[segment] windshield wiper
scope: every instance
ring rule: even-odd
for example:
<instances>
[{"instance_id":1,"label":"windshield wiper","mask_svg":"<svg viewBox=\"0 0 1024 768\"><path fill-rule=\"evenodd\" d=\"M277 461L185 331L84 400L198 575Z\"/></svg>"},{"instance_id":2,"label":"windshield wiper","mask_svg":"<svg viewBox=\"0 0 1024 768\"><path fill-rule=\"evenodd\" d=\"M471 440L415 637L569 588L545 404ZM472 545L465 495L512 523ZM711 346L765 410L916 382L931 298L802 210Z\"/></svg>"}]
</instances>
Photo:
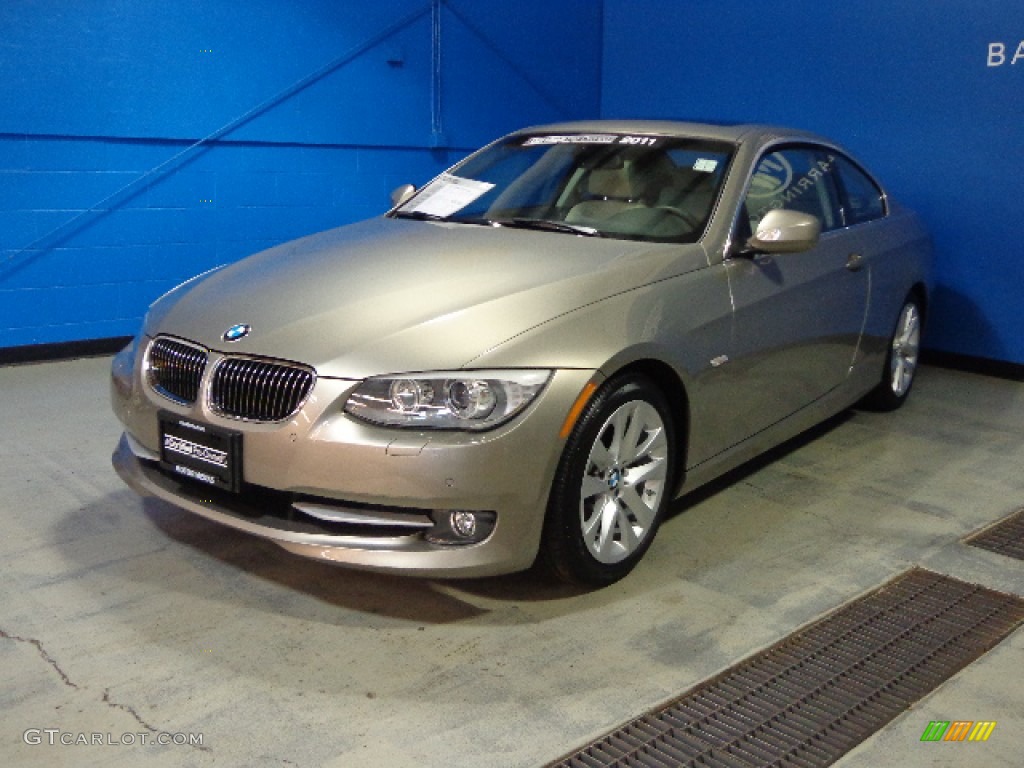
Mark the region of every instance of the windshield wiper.
<instances>
[{"instance_id":1,"label":"windshield wiper","mask_svg":"<svg viewBox=\"0 0 1024 768\"><path fill-rule=\"evenodd\" d=\"M514 218L510 220L501 220L497 222L503 226L509 226L527 229L533 229L573 234L592 237L605 237L604 233L594 228L571 224L565 222L542 219Z\"/></svg>"},{"instance_id":2,"label":"windshield wiper","mask_svg":"<svg viewBox=\"0 0 1024 768\"><path fill-rule=\"evenodd\" d=\"M453 223L500 227L507 227L566 233L591 237L605 237L604 233L594 228L560 221L541 219L518 218L508 219L491 219L480 217L445 217L418 211L397 211L392 214L396 217L418 220L439 221L449 221Z\"/></svg>"},{"instance_id":3,"label":"windshield wiper","mask_svg":"<svg viewBox=\"0 0 1024 768\"><path fill-rule=\"evenodd\" d=\"M482 217L452 217L447 220L453 223L497 227L502 225L504 223L498 220L494 220Z\"/></svg>"},{"instance_id":4,"label":"windshield wiper","mask_svg":"<svg viewBox=\"0 0 1024 768\"><path fill-rule=\"evenodd\" d=\"M416 220L438 221L443 219L444 217L420 211L395 211L392 215L398 218L404 218Z\"/></svg>"}]
</instances>

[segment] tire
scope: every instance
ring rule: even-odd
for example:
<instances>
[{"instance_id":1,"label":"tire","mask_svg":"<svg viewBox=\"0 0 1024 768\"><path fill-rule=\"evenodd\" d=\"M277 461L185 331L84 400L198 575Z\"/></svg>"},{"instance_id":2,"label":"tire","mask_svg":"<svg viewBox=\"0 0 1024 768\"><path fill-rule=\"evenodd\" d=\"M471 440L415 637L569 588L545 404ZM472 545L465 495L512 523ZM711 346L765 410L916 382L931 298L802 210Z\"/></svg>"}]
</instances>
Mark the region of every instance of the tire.
<instances>
[{"instance_id":1,"label":"tire","mask_svg":"<svg viewBox=\"0 0 1024 768\"><path fill-rule=\"evenodd\" d=\"M919 361L921 332L923 319L920 302L913 294L906 298L898 316L890 341L881 380L873 391L864 399L863 404L869 408L880 411L892 411L902 406L908 397L915 379L917 366Z\"/></svg>"},{"instance_id":2,"label":"tire","mask_svg":"<svg viewBox=\"0 0 1024 768\"><path fill-rule=\"evenodd\" d=\"M609 380L591 399L568 439L556 473L549 502L541 546L541 556L550 571L561 580L582 586L597 587L608 585L626 576L638 563L651 544L672 494L675 457L675 429L667 400L648 378L632 374Z\"/></svg>"}]
</instances>

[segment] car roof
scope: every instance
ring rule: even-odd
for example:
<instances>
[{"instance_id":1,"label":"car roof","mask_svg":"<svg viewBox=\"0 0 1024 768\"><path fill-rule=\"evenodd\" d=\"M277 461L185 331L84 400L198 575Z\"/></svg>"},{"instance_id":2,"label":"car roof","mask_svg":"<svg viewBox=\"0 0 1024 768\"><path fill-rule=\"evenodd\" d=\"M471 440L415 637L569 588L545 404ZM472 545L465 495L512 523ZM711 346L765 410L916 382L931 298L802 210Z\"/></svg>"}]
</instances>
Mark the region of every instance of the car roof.
<instances>
[{"instance_id":1,"label":"car roof","mask_svg":"<svg viewBox=\"0 0 1024 768\"><path fill-rule=\"evenodd\" d=\"M834 144L830 140L809 132L777 126L757 124L722 124L694 122L654 120L590 120L540 125L522 129L512 134L598 132L651 135L660 135L726 141L735 143L750 142L762 143L778 140L812 141L828 144Z\"/></svg>"}]
</instances>

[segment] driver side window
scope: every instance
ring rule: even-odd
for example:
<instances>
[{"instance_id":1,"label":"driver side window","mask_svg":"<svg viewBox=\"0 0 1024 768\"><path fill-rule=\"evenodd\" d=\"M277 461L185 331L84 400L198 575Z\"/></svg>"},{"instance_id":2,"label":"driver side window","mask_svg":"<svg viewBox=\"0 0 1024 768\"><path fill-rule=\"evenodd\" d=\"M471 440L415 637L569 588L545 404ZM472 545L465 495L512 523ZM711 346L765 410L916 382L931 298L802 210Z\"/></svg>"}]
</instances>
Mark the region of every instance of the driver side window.
<instances>
[{"instance_id":1,"label":"driver side window","mask_svg":"<svg viewBox=\"0 0 1024 768\"><path fill-rule=\"evenodd\" d=\"M794 210L813 215L821 221L823 232L842 226L837 211L835 184L831 175L837 159L824 152L810 147L794 147L780 150L764 155L758 164L752 177L745 201L751 232L756 231L758 224L765 214L774 209Z\"/></svg>"}]
</instances>

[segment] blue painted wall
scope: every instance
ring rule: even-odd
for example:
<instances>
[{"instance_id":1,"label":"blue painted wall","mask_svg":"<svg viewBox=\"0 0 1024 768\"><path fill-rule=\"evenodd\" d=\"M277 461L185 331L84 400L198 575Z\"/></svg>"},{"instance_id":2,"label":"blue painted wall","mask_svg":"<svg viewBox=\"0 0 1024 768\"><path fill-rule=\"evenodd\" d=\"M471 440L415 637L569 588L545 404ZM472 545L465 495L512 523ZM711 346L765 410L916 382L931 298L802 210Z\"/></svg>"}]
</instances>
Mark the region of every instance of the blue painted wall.
<instances>
[{"instance_id":1,"label":"blue painted wall","mask_svg":"<svg viewBox=\"0 0 1024 768\"><path fill-rule=\"evenodd\" d=\"M928 343L934 349L1024 364L1024 256L1017 208L1024 197L1024 7L1016 0L935 0L921 5L875 0L840 5L804 0L780 0L770 5L731 0L438 0L438 26L432 0L386 0L369 4L346 0L255 0L243 6L222 0L188 2L17 0L0 6L0 347L132 334L150 300L191 274L296 236L377 214L386 207L388 190L405 181L421 183L474 147L525 123L603 115L776 122L815 129L846 144L879 174L897 197L923 213L936 239L938 282Z\"/></svg>"},{"instance_id":2,"label":"blue painted wall","mask_svg":"<svg viewBox=\"0 0 1024 768\"><path fill-rule=\"evenodd\" d=\"M892 0L824 3L819 0L778 0L770 4L737 0L606 0L602 114L607 117L636 116L780 123L818 131L844 143L880 176L894 195L923 214L936 240L938 285L927 343L933 349L1024 364L1024 216L1020 215L1024 192L1024 5L1018 0L899 2Z\"/></svg>"},{"instance_id":3,"label":"blue painted wall","mask_svg":"<svg viewBox=\"0 0 1024 768\"><path fill-rule=\"evenodd\" d=\"M0 348L134 334L150 301L186 277L293 237L382 213L391 188L407 181L420 184L474 148L525 123L593 116L599 111L602 6L592 0L519 0L512 14L500 0L352 0L155 2L16 0L0 6Z\"/></svg>"}]
</instances>

